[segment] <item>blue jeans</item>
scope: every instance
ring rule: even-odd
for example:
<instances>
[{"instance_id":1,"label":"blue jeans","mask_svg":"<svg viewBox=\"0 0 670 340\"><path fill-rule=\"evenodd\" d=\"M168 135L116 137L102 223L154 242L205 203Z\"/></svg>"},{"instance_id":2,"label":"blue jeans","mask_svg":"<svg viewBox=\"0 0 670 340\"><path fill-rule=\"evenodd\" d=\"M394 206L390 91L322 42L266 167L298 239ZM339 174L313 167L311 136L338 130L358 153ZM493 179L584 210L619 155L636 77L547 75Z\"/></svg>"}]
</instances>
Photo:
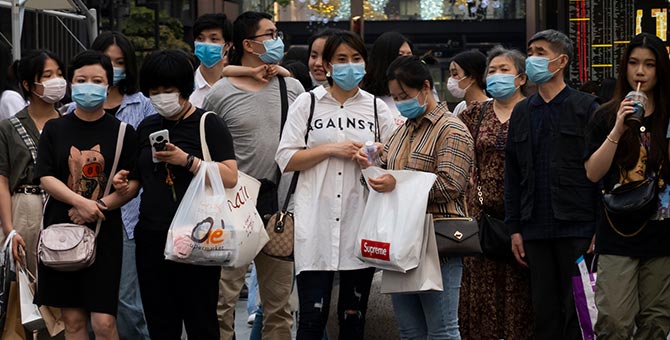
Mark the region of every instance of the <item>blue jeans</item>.
<instances>
[{"instance_id":1,"label":"blue jeans","mask_svg":"<svg viewBox=\"0 0 670 340\"><path fill-rule=\"evenodd\" d=\"M255 314L258 307L257 301L258 287L258 283L256 270L256 266L252 263L252 270L248 279L247 284L248 289L247 308L248 316Z\"/></svg>"},{"instance_id":2,"label":"blue jeans","mask_svg":"<svg viewBox=\"0 0 670 340\"><path fill-rule=\"evenodd\" d=\"M120 287L119 292L119 301L117 317L117 328L121 339L149 339L147 326L144 315L139 288L135 256L135 239L128 239L126 232L124 231L122 270Z\"/></svg>"},{"instance_id":3,"label":"blue jeans","mask_svg":"<svg viewBox=\"0 0 670 340\"><path fill-rule=\"evenodd\" d=\"M413 294L392 294L392 300L401 339L406 340L422 340L426 339L437 340L461 340L458 324L458 310L460 289L462 273L462 259L458 257L451 257L441 268L444 290L440 292L433 292Z\"/></svg>"}]
</instances>

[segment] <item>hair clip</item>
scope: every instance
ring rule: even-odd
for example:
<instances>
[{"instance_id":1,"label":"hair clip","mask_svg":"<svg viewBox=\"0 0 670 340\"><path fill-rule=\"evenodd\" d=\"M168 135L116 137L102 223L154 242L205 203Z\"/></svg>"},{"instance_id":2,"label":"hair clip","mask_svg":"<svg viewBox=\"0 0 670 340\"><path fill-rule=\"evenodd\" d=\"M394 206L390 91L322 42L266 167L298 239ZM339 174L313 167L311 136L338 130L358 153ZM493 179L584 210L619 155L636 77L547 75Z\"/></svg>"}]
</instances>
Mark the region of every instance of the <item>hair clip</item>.
<instances>
[{"instance_id":1,"label":"hair clip","mask_svg":"<svg viewBox=\"0 0 670 340\"><path fill-rule=\"evenodd\" d=\"M420 59L420 62L425 65L427 65L425 61L426 60Z\"/></svg>"}]
</instances>

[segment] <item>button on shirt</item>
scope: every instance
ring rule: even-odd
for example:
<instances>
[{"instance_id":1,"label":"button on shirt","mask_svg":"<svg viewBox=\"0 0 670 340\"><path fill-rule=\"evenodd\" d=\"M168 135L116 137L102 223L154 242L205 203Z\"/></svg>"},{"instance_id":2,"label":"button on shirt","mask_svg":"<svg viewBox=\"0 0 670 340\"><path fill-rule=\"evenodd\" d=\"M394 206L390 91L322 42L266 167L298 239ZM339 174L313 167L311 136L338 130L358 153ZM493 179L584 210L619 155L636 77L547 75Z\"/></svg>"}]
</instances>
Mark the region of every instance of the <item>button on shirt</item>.
<instances>
[{"instance_id":1,"label":"button on shirt","mask_svg":"<svg viewBox=\"0 0 670 340\"><path fill-rule=\"evenodd\" d=\"M360 183L361 169L357 163L349 159L329 157L310 169L301 171L294 197L295 205L295 259L296 273L306 270L334 271L359 269L369 267L354 256L356 237L366 202L366 188ZM307 147L312 148L324 144L354 141L361 143L374 140L374 130L375 124L373 103L374 97L361 89L342 105L337 101L321 86L313 90L316 100ZM283 171L295 153L305 148L305 140L311 100L309 93L303 93L290 108L276 158L277 163ZM378 119L382 143L385 141L395 127L390 111L381 99L377 99Z\"/></svg>"},{"instance_id":2,"label":"button on shirt","mask_svg":"<svg viewBox=\"0 0 670 340\"><path fill-rule=\"evenodd\" d=\"M195 70L194 78L195 88L189 98L190 103L199 108L202 108L205 98L209 92L211 88L210 84L206 81L201 72L199 67Z\"/></svg>"}]
</instances>

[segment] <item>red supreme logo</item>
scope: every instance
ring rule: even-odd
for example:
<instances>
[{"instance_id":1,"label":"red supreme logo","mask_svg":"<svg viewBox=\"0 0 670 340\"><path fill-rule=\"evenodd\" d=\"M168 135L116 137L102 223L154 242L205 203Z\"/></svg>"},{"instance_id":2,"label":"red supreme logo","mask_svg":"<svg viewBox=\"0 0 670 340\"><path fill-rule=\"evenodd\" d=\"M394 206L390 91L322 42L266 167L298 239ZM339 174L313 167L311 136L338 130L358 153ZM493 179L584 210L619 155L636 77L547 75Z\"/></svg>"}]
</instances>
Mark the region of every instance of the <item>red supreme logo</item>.
<instances>
[{"instance_id":1,"label":"red supreme logo","mask_svg":"<svg viewBox=\"0 0 670 340\"><path fill-rule=\"evenodd\" d=\"M372 258L386 261L390 261L390 243L379 242L370 240L362 239L361 242L361 248L362 256L368 258Z\"/></svg>"}]
</instances>

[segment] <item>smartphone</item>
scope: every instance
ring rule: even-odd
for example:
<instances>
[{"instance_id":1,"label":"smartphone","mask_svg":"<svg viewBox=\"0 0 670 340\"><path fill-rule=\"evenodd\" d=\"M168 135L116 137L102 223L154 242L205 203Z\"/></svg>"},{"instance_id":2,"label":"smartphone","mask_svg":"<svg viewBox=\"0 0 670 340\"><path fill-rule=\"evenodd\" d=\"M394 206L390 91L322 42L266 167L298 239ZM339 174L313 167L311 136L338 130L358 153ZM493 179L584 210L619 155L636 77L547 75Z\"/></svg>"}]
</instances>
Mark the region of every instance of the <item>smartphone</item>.
<instances>
[{"instance_id":1,"label":"smartphone","mask_svg":"<svg viewBox=\"0 0 670 340\"><path fill-rule=\"evenodd\" d=\"M154 163L160 163L155 157L155 153L158 151L164 151L166 147L167 143L169 143L169 134L168 130L164 129L155 132L149 135L150 143L152 150L152 159Z\"/></svg>"}]
</instances>

